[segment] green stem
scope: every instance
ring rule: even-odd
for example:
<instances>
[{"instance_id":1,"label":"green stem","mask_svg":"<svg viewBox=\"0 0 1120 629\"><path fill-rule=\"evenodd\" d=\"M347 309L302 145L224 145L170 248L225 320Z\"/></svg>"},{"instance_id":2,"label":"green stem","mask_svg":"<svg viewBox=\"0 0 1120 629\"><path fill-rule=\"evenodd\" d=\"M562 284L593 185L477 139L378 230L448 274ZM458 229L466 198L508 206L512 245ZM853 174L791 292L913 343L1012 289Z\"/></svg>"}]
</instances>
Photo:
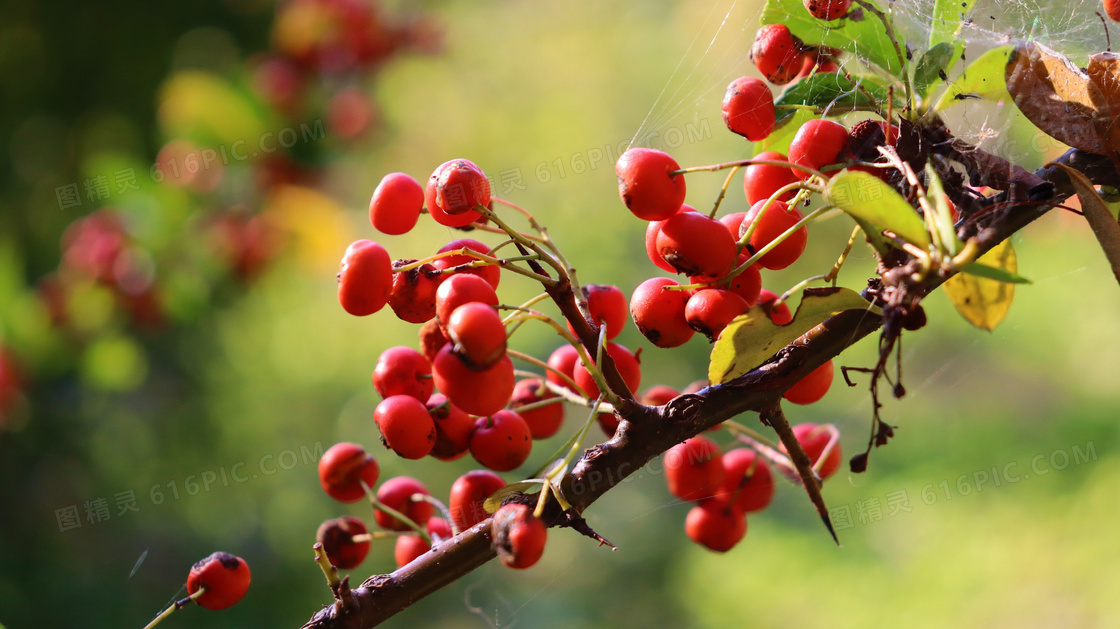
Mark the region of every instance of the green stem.
<instances>
[{"instance_id":1,"label":"green stem","mask_svg":"<svg viewBox=\"0 0 1120 629\"><path fill-rule=\"evenodd\" d=\"M189 603L194 602L206 592L206 587L202 586L191 595L181 600L174 603L162 612L148 624L143 629L151 629L178 609L184 607Z\"/></svg>"}]
</instances>

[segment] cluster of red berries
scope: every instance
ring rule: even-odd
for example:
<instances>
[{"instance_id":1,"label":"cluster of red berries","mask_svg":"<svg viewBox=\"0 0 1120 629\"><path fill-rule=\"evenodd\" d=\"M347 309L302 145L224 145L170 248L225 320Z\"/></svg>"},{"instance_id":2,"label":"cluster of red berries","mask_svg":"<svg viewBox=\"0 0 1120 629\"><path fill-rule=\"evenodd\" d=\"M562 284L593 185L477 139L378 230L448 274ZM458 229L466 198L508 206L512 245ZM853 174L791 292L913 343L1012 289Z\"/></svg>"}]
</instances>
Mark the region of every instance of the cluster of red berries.
<instances>
[{"instance_id":1,"label":"cluster of red berries","mask_svg":"<svg viewBox=\"0 0 1120 629\"><path fill-rule=\"evenodd\" d=\"M740 447L723 452L715 442L705 436L697 436L674 446L664 454L664 469L669 492L679 499L697 503L686 516L685 531L691 540L713 551L726 552L736 545L747 533L747 514L759 511L770 505L774 492L773 475L767 462L754 450ZM807 423L793 427L793 432L815 466L823 455L826 459L817 468L822 480L833 474L840 464L840 448L833 438L836 434L834 427Z\"/></svg>"}]
</instances>

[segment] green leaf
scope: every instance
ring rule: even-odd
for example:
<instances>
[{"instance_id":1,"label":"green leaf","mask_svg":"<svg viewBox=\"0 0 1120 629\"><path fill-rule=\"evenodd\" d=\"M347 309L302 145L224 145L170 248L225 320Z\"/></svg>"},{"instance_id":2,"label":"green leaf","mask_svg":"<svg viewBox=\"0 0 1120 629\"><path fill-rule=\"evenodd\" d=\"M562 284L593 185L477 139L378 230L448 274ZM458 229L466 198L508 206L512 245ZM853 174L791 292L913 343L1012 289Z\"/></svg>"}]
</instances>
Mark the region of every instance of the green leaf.
<instances>
[{"instance_id":1,"label":"green leaf","mask_svg":"<svg viewBox=\"0 0 1120 629\"><path fill-rule=\"evenodd\" d=\"M936 233L942 251L954 256L962 250L964 244L957 235L953 223L950 202L945 192L940 178L931 164L927 163L925 169L927 184L926 197L933 203L934 211L931 216L926 217L927 228L931 234Z\"/></svg>"},{"instance_id":2,"label":"green leaf","mask_svg":"<svg viewBox=\"0 0 1120 629\"><path fill-rule=\"evenodd\" d=\"M542 479L533 479L513 483L503 487L487 498L483 503L483 507L487 513L492 514L497 511L506 497L514 493L528 493L526 490L532 489L538 486L543 486L545 481Z\"/></svg>"},{"instance_id":3,"label":"green leaf","mask_svg":"<svg viewBox=\"0 0 1120 629\"><path fill-rule=\"evenodd\" d=\"M964 48L964 41L958 37L977 0L937 0L933 9L933 19L928 48L933 49L942 43L951 43L952 51L945 69L946 73L950 70L962 53Z\"/></svg>"},{"instance_id":4,"label":"green leaf","mask_svg":"<svg viewBox=\"0 0 1120 629\"><path fill-rule=\"evenodd\" d=\"M867 311L876 316L881 315L881 310L870 303L854 291L844 288L812 288L805 290L794 318L789 324L782 326L773 323L766 309L761 306L754 306L731 322L720 335L713 347L709 368L709 381L714 384L722 384L747 373L767 360L779 350L832 316L848 310Z\"/></svg>"},{"instance_id":5,"label":"green leaf","mask_svg":"<svg viewBox=\"0 0 1120 629\"><path fill-rule=\"evenodd\" d=\"M828 115L837 115L861 108L875 108L888 99L888 90L877 77L859 76L855 84L841 73L818 73L800 80L786 88L775 101L775 106L788 105L805 105L828 110ZM778 108L776 127L793 116L797 109L784 109ZM904 107L904 101L897 101L895 106Z\"/></svg>"},{"instance_id":6,"label":"green leaf","mask_svg":"<svg viewBox=\"0 0 1120 629\"><path fill-rule=\"evenodd\" d=\"M991 331L1006 317L1014 297L1015 284L1001 279L994 279L966 272L962 272L952 277L944 283L943 290L961 316L972 325L983 330ZM1001 269L1008 274L1017 277L1017 256L1010 241L1004 241L979 258L978 262L965 266L989 269Z\"/></svg>"},{"instance_id":7,"label":"green leaf","mask_svg":"<svg viewBox=\"0 0 1120 629\"><path fill-rule=\"evenodd\" d=\"M929 91L931 86L935 86L942 81L956 54L953 45L949 43L941 43L924 52L915 67L913 79L915 94L924 96Z\"/></svg>"},{"instance_id":8,"label":"green leaf","mask_svg":"<svg viewBox=\"0 0 1120 629\"><path fill-rule=\"evenodd\" d=\"M995 101L1009 96L1006 85L1005 72L1008 61L1013 50L1013 46L1003 46L987 51L966 67L962 74L941 97L935 108L941 110L963 101L962 95L970 95Z\"/></svg>"},{"instance_id":9,"label":"green leaf","mask_svg":"<svg viewBox=\"0 0 1120 629\"><path fill-rule=\"evenodd\" d=\"M1083 173L1064 164L1054 162L1068 174L1080 201L1083 212L1107 259L1116 278L1120 283L1120 224L1092 183Z\"/></svg>"},{"instance_id":10,"label":"green leaf","mask_svg":"<svg viewBox=\"0 0 1120 629\"><path fill-rule=\"evenodd\" d=\"M754 143L753 147L755 154L765 151L775 151L786 155L790 145L797 132L804 123L817 117L814 111L799 109L797 110L777 110L778 115L775 130L765 139Z\"/></svg>"},{"instance_id":11,"label":"green leaf","mask_svg":"<svg viewBox=\"0 0 1120 629\"><path fill-rule=\"evenodd\" d=\"M891 74L900 75L903 69L890 39L886 34L885 27L876 16L854 5L847 17L830 22L824 22L813 17L806 11L801 0L768 0L762 13L761 24L783 24L806 44L813 46L825 46L839 48L875 63ZM869 4L881 9L875 0L868 0Z\"/></svg>"},{"instance_id":12,"label":"green leaf","mask_svg":"<svg viewBox=\"0 0 1120 629\"><path fill-rule=\"evenodd\" d=\"M961 273L972 275L1000 282L1016 284L1028 284L1032 283L1030 280L1005 269L991 266L977 262L973 262L964 265L959 269Z\"/></svg>"},{"instance_id":13,"label":"green leaf","mask_svg":"<svg viewBox=\"0 0 1120 629\"><path fill-rule=\"evenodd\" d=\"M865 172L846 170L832 177L825 192L826 202L843 210L854 218L871 240L873 245L881 253L885 252L881 237L876 240L884 230L889 230L903 240L924 250L931 244L930 236L916 210L897 192L875 176Z\"/></svg>"}]
</instances>

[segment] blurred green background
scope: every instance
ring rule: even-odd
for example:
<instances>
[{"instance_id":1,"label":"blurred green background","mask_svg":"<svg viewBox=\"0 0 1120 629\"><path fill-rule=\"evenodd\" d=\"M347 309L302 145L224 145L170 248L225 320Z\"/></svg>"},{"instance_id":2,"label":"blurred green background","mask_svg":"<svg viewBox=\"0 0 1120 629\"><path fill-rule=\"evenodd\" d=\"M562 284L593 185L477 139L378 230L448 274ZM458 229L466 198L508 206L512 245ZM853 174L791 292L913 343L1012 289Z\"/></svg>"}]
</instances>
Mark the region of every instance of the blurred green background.
<instances>
[{"instance_id":1,"label":"blurred green background","mask_svg":"<svg viewBox=\"0 0 1120 629\"><path fill-rule=\"evenodd\" d=\"M382 349L414 340L416 330L386 312L362 320L345 315L334 298L336 263L349 240L374 237L396 258L427 256L458 234L427 221L407 236L386 237L369 228L364 207L382 174L403 170L421 179L447 158L468 157L494 178L495 193L530 208L564 248L584 282L617 284L627 293L652 273L641 243L644 229L617 200L612 161L635 135L666 148L685 166L749 156L750 147L724 130L718 108L727 82L754 71L747 57L760 2L382 3L386 16L425 14L443 34L440 53L395 55L358 81L378 120L359 142L344 142L335 123L323 138L293 147L294 161L318 169L314 181L264 189L232 166L214 189L153 183L149 173L162 147L183 136L203 147L221 147L318 120L313 110L280 116L249 96L253 56L269 47L275 7L267 1L214 0L176 7L132 2L92 2L63 10L40 3L8 1L0 16L0 344L14 353L25 383L0 428L0 621L6 627L141 627L182 591L190 564L217 549L239 554L252 568L253 585L243 602L223 613L191 608L165 621L167 627L297 627L331 598L309 550L321 520L369 510L333 502L317 487L316 457L339 439L377 446L369 373ZM728 554L718 556L688 542L682 531L689 505L673 501L658 473L641 473L586 513L591 525L620 548L612 553L566 530L553 530L543 562L522 574L488 565L396 617L388 626L648 627L816 626L1107 627L1120 623L1120 552L1113 538L1120 470L1117 427L1120 293L1083 222L1056 211L1015 238L1021 273L1035 282L1019 289L1009 316L992 334L970 328L939 293L926 301L930 326L903 339L906 398L885 404L884 419L900 427L890 446L874 452L866 475L837 475L825 488L844 545L833 545L804 496L782 480L772 507L750 518L748 537ZM88 283L68 298L69 325L53 325L35 284L58 268L64 228L103 204L127 217L135 242L153 252L167 311L156 330L131 324L104 288ZM252 281L233 281L194 240L199 216L240 203L268 218L287 244ZM871 407L864 383L849 390L838 381L822 403L788 410L791 421L836 422L848 453L865 443ZM631 326L621 338L629 347L643 346L643 389L659 382L682 388L705 373L709 345L699 337L677 351L652 349ZM837 217L814 227L807 256L790 270L765 275L766 286L779 291L832 265L851 227ZM57 188L132 168L141 189L111 194L105 203L60 209ZM440 496L472 462L404 461L377 447L384 477L413 474ZM527 328L514 337L517 348L543 357L557 345L553 334ZM689 179L689 203L712 204L724 176L700 174ZM354 573L357 578L393 569L392 545L384 542ZM868 255L858 252L840 280L858 289L872 269ZM865 341L839 359L846 366L871 366L875 342ZM512 275L503 281L503 300L513 304L536 292ZM536 446L533 467L567 435ZM1026 133L1007 119L985 118L1009 134ZM747 209L735 185L723 207ZM322 72L318 84L338 89L339 75Z\"/></svg>"}]
</instances>

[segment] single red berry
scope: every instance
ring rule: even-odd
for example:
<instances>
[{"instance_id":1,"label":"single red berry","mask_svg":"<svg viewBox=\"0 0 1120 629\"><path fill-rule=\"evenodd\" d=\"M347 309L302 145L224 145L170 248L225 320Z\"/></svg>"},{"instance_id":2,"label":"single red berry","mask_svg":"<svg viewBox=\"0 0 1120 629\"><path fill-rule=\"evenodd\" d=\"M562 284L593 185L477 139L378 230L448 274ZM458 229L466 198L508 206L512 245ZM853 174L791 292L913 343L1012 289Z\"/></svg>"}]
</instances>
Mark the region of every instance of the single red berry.
<instances>
[{"instance_id":1,"label":"single red berry","mask_svg":"<svg viewBox=\"0 0 1120 629\"><path fill-rule=\"evenodd\" d=\"M405 346L398 346L387 349L380 355L372 375L373 386L384 399L396 395L406 395L425 402L431 395L434 387L431 375L431 364L425 356L415 349Z\"/></svg>"},{"instance_id":2,"label":"single red berry","mask_svg":"<svg viewBox=\"0 0 1120 629\"><path fill-rule=\"evenodd\" d=\"M432 516L427 523L427 529L429 534L432 538L433 542L437 544L445 540L453 538L453 531L449 522L444 518Z\"/></svg>"},{"instance_id":3,"label":"single red berry","mask_svg":"<svg viewBox=\"0 0 1120 629\"><path fill-rule=\"evenodd\" d=\"M838 440L832 446L826 456L825 451L833 440L834 435L838 435L835 426L830 424L820 425L813 423L803 423L792 427L792 431L813 464L822 480L827 478L837 471L841 462L841 452ZM825 457L818 467L817 463L823 454ZM782 450L786 451L783 445Z\"/></svg>"},{"instance_id":4,"label":"single red berry","mask_svg":"<svg viewBox=\"0 0 1120 629\"><path fill-rule=\"evenodd\" d=\"M489 256L492 250L485 244L473 239L458 239L450 242L439 249L437 253L444 253L456 250L469 249ZM500 267L493 265L487 265L478 267L462 269L457 273L465 273L479 276L484 279L496 290L500 282ZM432 264L436 269L442 270L477 261L466 254L459 254L436 259Z\"/></svg>"},{"instance_id":5,"label":"single red berry","mask_svg":"<svg viewBox=\"0 0 1120 629\"><path fill-rule=\"evenodd\" d=\"M452 313L446 325L447 334L453 345L452 351L470 367L477 370L487 369L506 355L507 343L507 332L500 316L492 306L479 302L470 302L457 307Z\"/></svg>"},{"instance_id":6,"label":"single red berry","mask_svg":"<svg viewBox=\"0 0 1120 629\"><path fill-rule=\"evenodd\" d=\"M436 313L436 292L444 277L430 264L425 263L419 267L406 271L397 271L393 273L392 288L387 302L396 316L403 321L420 324L432 319ZM399 268L415 262L415 260L402 259L393 263L394 268Z\"/></svg>"},{"instance_id":7,"label":"single red berry","mask_svg":"<svg viewBox=\"0 0 1120 629\"><path fill-rule=\"evenodd\" d=\"M698 290L690 297L686 305L685 317L690 327L695 330L704 334L713 342L730 322L749 308L749 303L736 293L726 290L708 288Z\"/></svg>"},{"instance_id":8,"label":"single red berry","mask_svg":"<svg viewBox=\"0 0 1120 629\"><path fill-rule=\"evenodd\" d=\"M807 52L804 58L802 67L795 80L800 80L815 72L819 74L839 73L840 67L834 58L818 51L819 52Z\"/></svg>"},{"instance_id":9,"label":"single red berry","mask_svg":"<svg viewBox=\"0 0 1120 629\"><path fill-rule=\"evenodd\" d=\"M760 201L752 206L741 228L743 234L752 224L758 222L748 242L753 251L758 251L775 240L803 218L798 209L787 206L784 202L776 201L761 212L767 201ZM766 269L777 270L791 266L803 253L807 244L807 225L803 225L760 258L758 264Z\"/></svg>"},{"instance_id":10,"label":"single red berry","mask_svg":"<svg viewBox=\"0 0 1120 629\"><path fill-rule=\"evenodd\" d=\"M607 339L613 339L622 331L627 317L627 303L624 294L616 286L606 285L590 284L582 287L582 291L587 303L587 308L593 321L598 325L605 325L607 329ZM575 331L569 321L568 328L575 335Z\"/></svg>"},{"instance_id":11,"label":"single red berry","mask_svg":"<svg viewBox=\"0 0 1120 629\"><path fill-rule=\"evenodd\" d=\"M676 272L676 270L667 262L661 256L657 249L656 242L657 237L662 227L667 219L663 220L648 222L645 234L645 247L648 258L659 268L668 272ZM677 212L696 212L695 208L685 203Z\"/></svg>"},{"instance_id":12,"label":"single red berry","mask_svg":"<svg viewBox=\"0 0 1120 629\"><path fill-rule=\"evenodd\" d=\"M497 295L491 285L483 279L474 275L456 274L444 280L437 291L436 304L437 317L446 336L447 323L455 309L464 304L474 302L479 302L493 306L497 306L499 302Z\"/></svg>"},{"instance_id":13,"label":"single red berry","mask_svg":"<svg viewBox=\"0 0 1120 629\"><path fill-rule=\"evenodd\" d=\"M446 162L438 167L429 178L425 192L425 201L430 214L437 223L450 227L462 227L478 219L482 215L473 209L479 205L489 205L491 192L489 182L481 169L469 160L458 159Z\"/></svg>"},{"instance_id":14,"label":"single red berry","mask_svg":"<svg viewBox=\"0 0 1120 629\"><path fill-rule=\"evenodd\" d=\"M365 316L377 312L387 303L393 283L391 262L387 251L379 244L368 240L359 240L349 245L341 262L341 269L338 275L338 300L347 312L356 316Z\"/></svg>"},{"instance_id":15,"label":"single red berry","mask_svg":"<svg viewBox=\"0 0 1120 629\"><path fill-rule=\"evenodd\" d=\"M569 344L564 344L557 348L550 356L547 362L549 369L546 373L547 380L559 386L571 389L571 385L555 372L561 373L573 379L576 365L578 365L580 361L578 349Z\"/></svg>"},{"instance_id":16,"label":"single red berry","mask_svg":"<svg viewBox=\"0 0 1120 629\"><path fill-rule=\"evenodd\" d=\"M608 438L613 438L620 424L619 418L615 415L610 413L598 413L596 420L601 429Z\"/></svg>"},{"instance_id":17,"label":"single red berry","mask_svg":"<svg viewBox=\"0 0 1120 629\"><path fill-rule=\"evenodd\" d=\"M427 552L432 547L418 535L409 534L398 537L395 544L394 558L398 568L404 567ZM451 529L447 521L437 517L432 517L427 520L426 528L433 544L437 544L441 541L452 538Z\"/></svg>"},{"instance_id":18,"label":"single red berry","mask_svg":"<svg viewBox=\"0 0 1120 629\"><path fill-rule=\"evenodd\" d=\"M475 415L488 415L496 412L506 406L512 395L515 384L514 367L508 355L502 357L490 367L482 370L474 370L453 353L451 344L447 344L439 351L433 364L433 374L436 386L451 402L466 412Z\"/></svg>"},{"instance_id":19,"label":"single red berry","mask_svg":"<svg viewBox=\"0 0 1120 629\"><path fill-rule=\"evenodd\" d=\"M767 289L761 289L758 304L764 307L769 313L771 320L777 325L786 325L793 320L793 314L785 300L775 307L774 304L779 296L775 293Z\"/></svg>"},{"instance_id":20,"label":"single red berry","mask_svg":"<svg viewBox=\"0 0 1120 629\"><path fill-rule=\"evenodd\" d=\"M662 227L656 239L657 250L661 257L679 272L691 275L702 275L714 278L722 277L728 273L737 257L736 240L722 223L698 212L681 212L668 219Z\"/></svg>"},{"instance_id":21,"label":"single red berry","mask_svg":"<svg viewBox=\"0 0 1120 629\"><path fill-rule=\"evenodd\" d=\"M725 480L716 498L726 503L731 503L743 513L747 513L763 509L771 502L774 492L774 483L771 471L766 461L753 450L746 448L736 448L725 453L721 459L726 472Z\"/></svg>"},{"instance_id":22,"label":"single red berry","mask_svg":"<svg viewBox=\"0 0 1120 629\"><path fill-rule=\"evenodd\" d=\"M331 564L341 570L350 570L360 565L368 553L370 546L370 541L354 542L352 538L356 535L364 535L369 532L363 522L358 518L351 516L345 516L323 522L318 529L316 537L317 541L323 544L323 548L326 553Z\"/></svg>"},{"instance_id":23,"label":"single red berry","mask_svg":"<svg viewBox=\"0 0 1120 629\"><path fill-rule=\"evenodd\" d=\"M699 436L685 440L666 451L664 458L665 475L670 493L683 500L695 501L716 495L723 483L726 475L718 445L705 437Z\"/></svg>"},{"instance_id":24,"label":"single red berry","mask_svg":"<svg viewBox=\"0 0 1120 629\"><path fill-rule=\"evenodd\" d=\"M669 155L661 151L645 148L631 148L622 154L616 164L615 170L618 180L620 197L633 214L639 218L650 221L664 220L679 211L684 201L686 190L684 176L670 174L680 168L677 162Z\"/></svg>"},{"instance_id":25,"label":"single red berry","mask_svg":"<svg viewBox=\"0 0 1120 629\"><path fill-rule=\"evenodd\" d=\"M613 360L619 372L630 391L636 391L640 385L641 373L639 361L626 347L610 341L607 345L607 353ZM591 374L581 362L574 370L574 379L586 396L593 399L598 397L601 393Z\"/></svg>"},{"instance_id":26,"label":"single red berry","mask_svg":"<svg viewBox=\"0 0 1120 629\"><path fill-rule=\"evenodd\" d=\"M827 21L837 20L845 16L848 12L852 4L852 0L803 0L803 4L810 14L815 18Z\"/></svg>"},{"instance_id":27,"label":"single red berry","mask_svg":"<svg viewBox=\"0 0 1120 629\"><path fill-rule=\"evenodd\" d=\"M744 192L748 202L752 205L756 203L767 199L783 187L796 183L801 180L787 167L764 164L751 164L744 169ZM772 161L789 161L786 155L773 151L766 151L757 155L752 159ZM789 202L795 195L797 191L789 191L780 196L778 200Z\"/></svg>"},{"instance_id":28,"label":"single red berry","mask_svg":"<svg viewBox=\"0 0 1120 629\"><path fill-rule=\"evenodd\" d=\"M725 552L731 549L744 537L747 527L746 519L742 512L732 505L713 500L705 500L690 510L686 518L685 529L687 536L693 541L715 552Z\"/></svg>"},{"instance_id":29,"label":"single red berry","mask_svg":"<svg viewBox=\"0 0 1120 629\"><path fill-rule=\"evenodd\" d=\"M541 520L533 516L532 508L516 502L502 506L494 515L491 532L494 547L502 563L508 567L519 569L529 568L538 562L543 553L547 538L547 529Z\"/></svg>"},{"instance_id":30,"label":"single red berry","mask_svg":"<svg viewBox=\"0 0 1120 629\"><path fill-rule=\"evenodd\" d=\"M469 447L469 440L474 427L474 418L448 401L442 393L434 393L427 402L426 406L435 426L436 432L436 440L430 453L434 457L440 460L447 461L456 459L466 453Z\"/></svg>"},{"instance_id":31,"label":"single red berry","mask_svg":"<svg viewBox=\"0 0 1120 629\"><path fill-rule=\"evenodd\" d=\"M347 442L342 442L334 445L325 452L319 463L318 468L321 485L325 492L333 498L342 502L349 503L361 500L366 494L361 482L372 488L376 484L379 474L379 466L375 458L371 456L359 445Z\"/></svg>"},{"instance_id":32,"label":"single red berry","mask_svg":"<svg viewBox=\"0 0 1120 629\"><path fill-rule=\"evenodd\" d=\"M404 173L397 172L385 175L373 193L369 206L369 218L372 225L381 232L392 235L399 235L409 232L416 224L424 204L424 189L414 178Z\"/></svg>"},{"instance_id":33,"label":"single red berry","mask_svg":"<svg viewBox=\"0 0 1120 629\"><path fill-rule=\"evenodd\" d=\"M801 40L793 35L784 24L770 24L762 27L756 34L750 55L757 69L772 83L782 85L790 83L801 69L805 48Z\"/></svg>"},{"instance_id":34,"label":"single red berry","mask_svg":"<svg viewBox=\"0 0 1120 629\"><path fill-rule=\"evenodd\" d=\"M842 124L826 119L814 119L808 121L800 127L791 142L788 154L790 163L811 168L819 171L823 167L838 163L844 159L848 141L848 131ZM792 173L800 179L805 180L812 176L809 172L796 168L791 168Z\"/></svg>"},{"instance_id":35,"label":"single red berry","mask_svg":"<svg viewBox=\"0 0 1120 629\"><path fill-rule=\"evenodd\" d=\"M638 286L631 297L630 312L636 326L643 335L657 347L668 348L680 346L687 342L695 332L689 325L685 316L685 311L690 295L690 291L678 290L663 290L667 286L679 286L678 282L668 278L651 278Z\"/></svg>"},{"instance_id":36,"label":"single red berry","mask_svg":"<svg viewBox=\"0 0 1120 629\"><path fill-rule=\"evenodd\" d=\"M1103 5L1106 12L1110 19L1114 21L1120 22L1120 1L1116 0L1103 0Z\"/></svg>"},{"instance_id":37,"label":"single red berry","mask_svg":"<svg viewBox=\"0 0 1120 629\"><path fill-rule=\"evenodd\" d=\"M486 519L489 515L482 506L485 500L506 485L505 481L494 472L487 470L473 470L459 477L451 486L448 507L452 520L460 531L468 529Z\"/></svg>"},{"instance_id":38,"label":"single red berry","mask_svg":"<svg viewBox=\"0 0 1120 629\"><path fill-rule=\"evenodd\" d=\"M732 82L727 88L722 104L722 118L730 131L745 137L753 143L765 139L773 132L775 125L775 110L773 94L765 83L753 77L742 77Z\"/></svg>"},{"instance_id":39,"label":"single red berry","mask_svg":"<svg viewBox=\"0 0 1120 629\"><path fill-rule=\"evenodd\" d=\"M245 561L241 558L225 552L215 552L192 566L187 581L187 592L192 595L203 587L206 591L194 600L197 604L207 609L218 610L227 608L237 603L243 598L249 587L251 579L250 571Z\"/></svg>"},{"instance_id":40,"label":"single red berry","mask_svg":"<svg viewBox=\"0 0 1120 629\"><path fill-rule=\"evenodd\" d=\"M418 337L420 350L429 361L433 362L442 347L450 342L444 333L436 318L432 318L424 323L418 331Z\"/></svg>"},{"instance_id":41,"label":"single red berry","mask_svg":"<svg viewBox=\"0 0 1120 629\"><path fill-rule=\"evenodd\" d=\"M680 395L680 391L672 387L665 385L655 385L640 396L640 400L643 404L651 406L660 406L666 404L673 399Z\"/></svg>"},{"instance_id":42,"label":"single red berry","mask_svg":"<svg viewBox=\"0 0 1120 629\"><path fill-rule=\"evenodd\" d=\"M396 395L386 398L375 408L374 419L382 436L383 443L404 459L419 459L430 453L436 441L435 425L424 403L409 395Z\"/></svg>"},{"instance_id":43,"label":"single red berry","mask_svg":"<svg viewBox=\"0 0 1120 629\"><path fill-rule=\"evenodd\" d=\"M532 435L528 425L517 412L509 410L500 410L490 416L480 417L476 420L475 429L470 442L470 451L475 460L487 468L497 471L510 471L519 467L527 460L532 448Z\"/></svg>"},{"instance_id":44,"label":"single red berry","mask_svg":"<svg viewBox=\"0 0 1120 629\"><path fill-rule=\"evenodd\" d=\"M379 502L397 511L417 523L424 523L433 515L433 505L423 500L413 500L412 496L416 494L431 495L426 487L416 479L402 476L386 480L378 489L376 495ZM375 508L375 518L379 526L388 530L406 531L411 529L406 523L378 508Z\"/></svg>"},{"instance_id":45,"label":"single red berry","mask_svg":"<svg viewBox=\"0 0 1120 629\"><path fill-rule=\"evenodd\" d=\"M832 383L834 374L833 363L829 360L806 375L783 394L784 398L792 403L804 405L813 403L820 400L828 391Z\"/></svg>"},{"instance_id":46,"label":"single red berry","mask_svg":"<svg viewBox=\"0 0 1120 629\"><path fill-rule=\"evenodd\" d=\"M516 385L511 400L510 408L518 413L526 422L534 439L542 439L550 437L558 431L564 420L564 405L558 401L528 410L522 410L525 406L549 400L558 400L557 396L545 386L544 381L539 378L530 378L519 381Z\"/></svg>"}]
</instances>

